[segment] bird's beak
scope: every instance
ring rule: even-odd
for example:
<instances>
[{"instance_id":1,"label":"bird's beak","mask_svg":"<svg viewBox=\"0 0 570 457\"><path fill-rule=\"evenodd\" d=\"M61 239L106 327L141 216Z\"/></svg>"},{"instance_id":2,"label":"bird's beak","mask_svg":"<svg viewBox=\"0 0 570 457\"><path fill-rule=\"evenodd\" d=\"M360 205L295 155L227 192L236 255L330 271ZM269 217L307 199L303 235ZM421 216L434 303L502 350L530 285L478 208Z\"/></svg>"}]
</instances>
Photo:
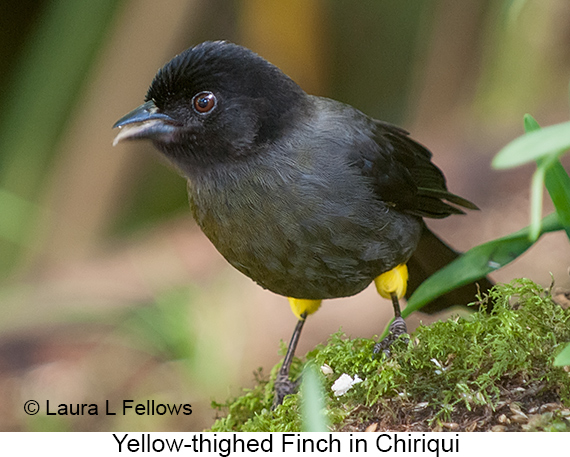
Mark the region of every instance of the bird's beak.
<instances>
[{"instance_id":1,"label":"bird's beak","mask_svg":"<svg viewBox=\"0 0 570 457\"><path fill-rule=\"evenodd\" d=\"M114 146L124 140L145 139L166 140L171 139L173 134L178 128L177 122L171 117L158 111L158 109L152 100L150 100L135 109L117 121L112 128L120 128L120 131L113 141Z\"/></svg>"}]
</instances>

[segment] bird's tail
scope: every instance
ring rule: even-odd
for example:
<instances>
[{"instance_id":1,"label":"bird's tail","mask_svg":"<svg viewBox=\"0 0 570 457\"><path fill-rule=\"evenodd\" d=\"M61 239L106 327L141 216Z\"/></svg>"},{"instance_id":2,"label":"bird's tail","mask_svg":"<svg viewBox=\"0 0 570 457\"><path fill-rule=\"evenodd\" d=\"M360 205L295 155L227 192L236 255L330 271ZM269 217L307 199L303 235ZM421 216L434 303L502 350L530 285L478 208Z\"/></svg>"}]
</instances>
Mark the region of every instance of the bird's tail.
<instances>
[{"instance_id":1,"label":"bird's tail","mask_svg":"<svg viewBox=\"0 0 570 457\"><path fill-rule=\"evenodd\" d=\"M459 257L459 253L453 250L428 229L424 224L422 234L417 248L413 255L407 264L409 272L408 289L405 297L408 299L418 286L426 279L434 273ZM488 278L484 277L474 282L463 286L447 293L435 299L423 307L420 311L432 314L453 306L464 305L474 302L478 291L485 292L491 288L493 284Z\"/></svg>"}]
</instances>

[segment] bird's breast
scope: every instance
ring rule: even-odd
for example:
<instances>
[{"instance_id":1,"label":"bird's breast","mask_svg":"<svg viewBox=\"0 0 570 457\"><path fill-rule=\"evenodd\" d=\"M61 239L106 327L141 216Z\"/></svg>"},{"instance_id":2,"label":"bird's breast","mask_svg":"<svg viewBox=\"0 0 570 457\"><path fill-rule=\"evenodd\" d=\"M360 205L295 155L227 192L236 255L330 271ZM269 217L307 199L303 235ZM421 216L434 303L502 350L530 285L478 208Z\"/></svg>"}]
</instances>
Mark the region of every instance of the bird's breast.
<instances>
[{"instance_id":1,"label":"bird's breast","mask_svg":"<svg viewBox=\"0 0 570 457\"><path fill-rule=\"evenodd\" d=\"M223 173L219 168L211 175L189 180L190 203L195 220L220 253L236 268L264 287L281 295L299 298L318 299L331 298L356 294L368 285L375 276L407 260L415 248L420 232L418 219L394 211L376 198L369 190L366 182L347 172L344 176L333 176L324 169L289 167L285 163L281 167L258 165Z\"/></svg>"}]
</instances>

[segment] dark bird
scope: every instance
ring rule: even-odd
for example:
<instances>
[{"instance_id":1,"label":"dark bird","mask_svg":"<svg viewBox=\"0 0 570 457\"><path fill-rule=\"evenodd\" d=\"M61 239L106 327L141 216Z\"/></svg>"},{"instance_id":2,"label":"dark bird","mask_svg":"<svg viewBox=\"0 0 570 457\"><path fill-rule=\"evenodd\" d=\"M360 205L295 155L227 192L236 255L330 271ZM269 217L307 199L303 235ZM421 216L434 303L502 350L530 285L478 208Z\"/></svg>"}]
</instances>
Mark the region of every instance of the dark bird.
<instances>
[{"instance_id":1,"label":"dark bird","mask_svg":"<svg viewBox=\"0 0 570 457\"><path fill-rule=\"evenodd\" d=\"M398 127L371 118L351 106L330 99L308 95L283 72L247 48L226 42L205 42L181 53L159 70L148 91L145 103L119 120L114 127L122 128L114 141L149 139L187 180L190 207L197 224L229 263L263 287L288 298L292 309L299 320L276 383L276 405L296 387L289 379L289 368L305 318L319 308L321 300L356 295L374 281L380 294L392 300L398 324L392 328L395 334L407 331L400 316L399 299L410 294L424 279L459 255L428 230L421 218L442 218L463 212L460 208L478 209L472 203L448 191L443 173L431 161L431 153ZM427 310L433 312L455 304L466 304L474 300L476 289L474 283L431 302ZM409 264L412 285L406 289ZM481 288L491 286L485 278Z\"/></svg>"}]
</instances>

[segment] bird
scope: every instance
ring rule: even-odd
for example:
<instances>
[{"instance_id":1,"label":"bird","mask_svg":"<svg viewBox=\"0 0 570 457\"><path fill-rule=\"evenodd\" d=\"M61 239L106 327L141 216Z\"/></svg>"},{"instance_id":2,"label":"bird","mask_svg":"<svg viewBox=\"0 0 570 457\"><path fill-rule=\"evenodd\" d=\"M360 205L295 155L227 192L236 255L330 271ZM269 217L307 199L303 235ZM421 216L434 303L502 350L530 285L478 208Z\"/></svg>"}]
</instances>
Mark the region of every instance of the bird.
<instances>
[{"instance_id":1,"label":"bird","mask_svg":"<svg viewBox=\"0 0 570 457\"><path fill-rule=\"evenodd\" d=\"M355 295L374 282L380 295L392 301L395 317L389 338L374 351L384 350L397 335L407 332L398 301L408 296L428 276L460 255L429 230L423 218L444 218L478 206L448 191L444 175L432 161L432 153L400 127L372 118L352 106L324 97L310 95L277 67L249 49L227 41L207 41L187 49L165 64L152 80L143 104L117 121L113 127L120 129L113 144L129 140L149 140L186 180L190 208L195 221L219 252L232 266L264 288L287 298L297 322L275 385L274 407L296 389L298 381L289 379L290 367L306 317L319 310L322 300ZM426 311L435 312L455 304L466 304L474 300L477 285L471 284L431 302ZM492 286L485 277L481 281L483 290Z\"/></svg>"}]
</instances>

